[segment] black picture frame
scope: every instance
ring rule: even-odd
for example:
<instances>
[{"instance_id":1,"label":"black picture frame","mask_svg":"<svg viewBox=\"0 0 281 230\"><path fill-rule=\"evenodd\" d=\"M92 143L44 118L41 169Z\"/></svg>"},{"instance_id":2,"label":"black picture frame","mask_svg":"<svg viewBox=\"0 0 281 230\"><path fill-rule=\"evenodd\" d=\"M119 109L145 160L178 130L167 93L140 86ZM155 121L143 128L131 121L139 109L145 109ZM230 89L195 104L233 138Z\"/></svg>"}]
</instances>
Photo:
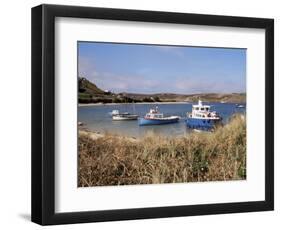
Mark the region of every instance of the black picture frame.
<instances>
[{"instance_id":1,"label":"black picture frame","mask_svg":"<svg viewBox=\"0 0 281 230\"><path fill-rule=\"evenodd\" d=\"M63 224L91 222L125 220L136 219L186 216L259 211L274 210L274 20L270 19L192 14L118 9L85 7L54 5L41 5L32 8L32 207L31 211L33 222L43 225ZM61 213L55 213L55 73L55 43L55 17L62 17L117 20L162 23L205 25L250 28L260 28L265 29L265 90L266 94L265 103L265 133L265 201L211 204L148 208L96 211Z\"/></svg>"}]
</instances>

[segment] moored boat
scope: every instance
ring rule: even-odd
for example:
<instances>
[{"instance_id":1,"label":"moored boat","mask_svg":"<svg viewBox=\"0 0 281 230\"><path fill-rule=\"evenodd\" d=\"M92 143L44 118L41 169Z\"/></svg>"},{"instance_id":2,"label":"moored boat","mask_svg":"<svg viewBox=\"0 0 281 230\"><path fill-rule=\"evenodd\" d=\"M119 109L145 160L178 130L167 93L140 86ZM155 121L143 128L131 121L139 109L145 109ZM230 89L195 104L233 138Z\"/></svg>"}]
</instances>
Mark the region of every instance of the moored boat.
<instances>
[{"instance_id":1,"label":"moored boat","mask_svg":"<svg viewBox=\"0 0 281 230\"><path fill-rule=\"evenodd\" d=\"M170 116L164 117L163 113L161 113L158 111L158 107L154 108L156 109L150 109L149 113L146 114L143 118L139 118L138 120L138 124L141 126L148 125L159 125L175 123L179 121L180 117L178 116Z\"/></svg>"},{"instance_id":2,"label":"moored boat","mask_svg":"<svg viewBox=\"0 0 281 230\"><path fill-rule=\"evenodd\" d=\"M119 113L119 110L114 110L111 112L112 118L112 120L119 121L132 120L136 120L138 119L138 115L134 114L131 114L127 112L121 113Z\"/></svg>"},{"instance_id":3,"label":"moored boat","mask_svg":"<svg viewBox=\"0 0 281 230\"><path fill-rule=\"evenodd\" d=\"M132 114L118 114L120 115L116 115L111 118L116 121L132 120L136 120L138 119L138 115Z\"/></svg>"},{"instance_id":4,"label":"moored boat","mask_svg":"<svg viewBox=\"0 0 281 230\"><path fill-rule=\"evenodd\" d=\"M236 107L239 108L245 108L245 105L241 104L238 105L237 103Z\"/></svg>"},{"instance_id":5,"label":"moored boat","mask_svg":"<svg viewBox=\"0 0 281 230\"><path fill-rule=\"evenodd\" d=\"M202 104L202 101L199 100L198 104L192 106L192 111L191 113L187 113L187 117L186 122L187 127L194 129L205 130L210 130L214 129L216 125L217 125L222 121L222 117L215 111L211 111L211 106Z\"/></svg>"}]
</instances>

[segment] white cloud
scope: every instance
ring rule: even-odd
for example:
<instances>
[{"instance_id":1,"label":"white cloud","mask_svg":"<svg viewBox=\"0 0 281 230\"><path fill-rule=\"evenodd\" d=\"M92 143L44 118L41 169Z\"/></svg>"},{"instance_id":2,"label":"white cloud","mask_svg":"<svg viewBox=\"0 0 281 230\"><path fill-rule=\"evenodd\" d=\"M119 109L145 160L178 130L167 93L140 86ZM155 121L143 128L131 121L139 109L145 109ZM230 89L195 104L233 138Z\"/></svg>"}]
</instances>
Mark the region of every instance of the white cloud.
<instances>
[{"instance_id":1,"label":"white cloud","mask_svg":"<svg viewBox=\"0 0 281 230\"><path fill-rule=\"evenodd\" d=\"M154 46L154 48L162 52L171 53L169 54L175 55L182 58L183 56L184 58L184 54L181 47L171 46Z\"/></svg>"},{"instance_id":2,"label":"white cloud","mask_svg":"<svg viewBox=\"0 0 281 230\"><path fill-rule=\"evenodd\" d=\"M175 86L175 88L182 92L183 93L226 93L235 92L241 92L241 85L240 85L236 83L230 82L226 80L219 81L215 81L211 79L208 80L201 78L194 79L187 77L176 81Z\"/></svg>"},{"instance_id":3,"label":"white cloud","mask_svg":"<svg viewBox=\"0 0 281 230\"><path fill-rule=\"evenodd\" d=\"M150 72L150 69L145 68L139 71L133 75L125 75L108 72L98 72L95 67L95 63L85 58L80 57L79 62L79 75L85 77L94 83L100 88L104 90L109 90L117 93L121 92L140 93L179 93L183 94L200 93L218 93L241 92L241 85L233 82L229 82L227 77L221 81L217 81L211 78L206 80L206 77L196 77L196 78L188 76L170 76L163 79L149 77L148 73ZM175 47L170 49L176 49Z\"/></svg>"}]
</instances>

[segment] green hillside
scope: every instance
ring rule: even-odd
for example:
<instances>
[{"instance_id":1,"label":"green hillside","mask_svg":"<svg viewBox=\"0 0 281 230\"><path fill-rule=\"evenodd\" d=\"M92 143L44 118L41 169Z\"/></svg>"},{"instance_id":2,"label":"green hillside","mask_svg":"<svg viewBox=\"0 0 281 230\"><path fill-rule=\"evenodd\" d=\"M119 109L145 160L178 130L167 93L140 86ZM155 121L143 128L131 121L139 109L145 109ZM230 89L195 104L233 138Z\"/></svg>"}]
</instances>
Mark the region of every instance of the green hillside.
<instances>
[{"instance_id":1,"label":"green hillside","mask_svg":"<svg viewBox=\"0 0 281 230\"><path fill-rule=\"evenodd\" d=\"M105 92L96 86L96 85L85 78L80 78L79 76L78 80L79 88L79 93L84 93L92 95L99 94L104 94Z\"/></svg>"},{"instance_id":2,"label":"green hillside","mask_svg":"<svg viewBox=\"0 0 281 230\"><path fill-rule=\"evenodd\" d=\"M105 96L105 92L96 86L96 85L85 78L81 77L79 77L78 80L78 97L79 103L90 103L94 102L93 99L94 98L99 98L103 97L104 94Z\"/></svg>"}]
</instances>

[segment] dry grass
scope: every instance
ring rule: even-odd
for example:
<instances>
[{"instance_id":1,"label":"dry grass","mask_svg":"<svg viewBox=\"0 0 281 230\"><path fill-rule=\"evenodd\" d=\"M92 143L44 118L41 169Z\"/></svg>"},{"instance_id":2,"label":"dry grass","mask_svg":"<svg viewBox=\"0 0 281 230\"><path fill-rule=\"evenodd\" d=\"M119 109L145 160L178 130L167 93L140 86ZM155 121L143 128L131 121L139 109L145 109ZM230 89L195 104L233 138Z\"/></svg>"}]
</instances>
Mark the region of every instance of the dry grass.
<instances>
[{"instance_id":1,"label":"dry grass","mask_svg":"<svg viewBox=\"0 0 281 230\"><path fill-rule=\"evenodd\" d=\"M212 133L194 133L185 137L177 138L173 138L161 137L151 134L137 141L134 141L124 138L107 134L103 137L94 140L86 135L79 136L79 187L113 185L146 184L161 183L175 183L186 182L209 181L241 180L246 178L246 123L244 118L240 116L234 116L228 125L219 128Z\"/></svg>"}]
</instances>

